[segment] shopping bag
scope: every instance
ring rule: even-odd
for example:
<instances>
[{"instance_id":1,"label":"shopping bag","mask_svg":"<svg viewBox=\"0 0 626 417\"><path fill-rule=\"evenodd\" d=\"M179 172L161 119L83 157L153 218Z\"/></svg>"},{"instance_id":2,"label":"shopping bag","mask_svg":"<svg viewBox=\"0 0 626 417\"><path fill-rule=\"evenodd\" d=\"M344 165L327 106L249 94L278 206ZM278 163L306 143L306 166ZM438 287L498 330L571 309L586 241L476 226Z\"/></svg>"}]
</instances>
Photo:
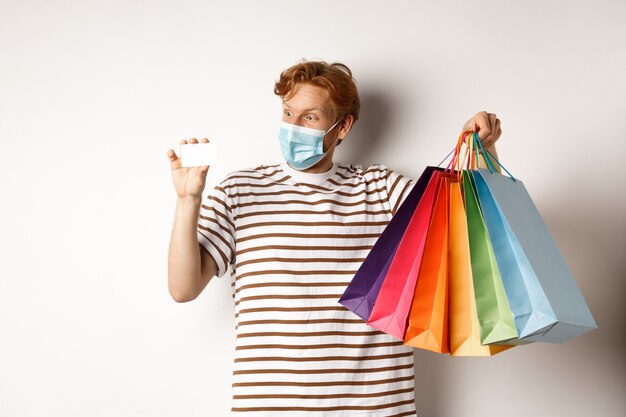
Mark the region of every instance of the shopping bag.
<instances>
[{"instance_id":1,"label":"shopping bag","mask_svg":"<svg viewBox=\"0 0 626 417\"><path fill-rule=\"evenodd\" d=\"M461 183L452 177L450 181L449 214L448 255L449 275L449 324L450 352L452 356L488 356L493 355L513 347L504 345L482 345L480 339L480 332L473 286L468 233L466 216L461 189Z\"/></svg>"},{"instance_id":2,"label":"shopping bag","mask_svg":"<svg viewBox=\"0 0 626 417\"><path fill-rule=\"evenodd\" d=\"M556 317L533 269L520 244L498 206L482 175L501 175L485 170L475 170L471 172L473 181L475 185L478 199L490 238L504 287L518 333L520 338L526 338L530 336L542 334L551 328L557 321Z\"/></svg>"},{"instance_id":3,"label":"shopping bag","mask_svg":"<svg viewBox=\"0 0 626 417\"><path fill-rule=\"evenodd\" d=\"M469 171L463 170L463 186L468 232L473 281L478 320L480 327L480 339L482 344L502 343L517 339L518 335L508 301L503 286L500 274L489 236L476 195L472 177Z\"/></svg>"},{"instance_id":4,"label":"shopping bag","mask_svg":"<svg viewBox=\"0 0 626 417\"><path fill-rule=\"evenodd\" d=\"M435 204L429 227L409 315L408 325L404 337L404 344L441 353L449 353L447 290L447 258L448 222L448 186L449 178L444 175L439 183Z\"/></svg>"},{"instance_id":5,"label":"shopping bag","mask_svg":"<svg viewBox=\"0 0 626 417\"><path fill-rule=\"evenodd\" d=\"M381 234L340 298L338 302L362 319L367 321L370 315L387 271L391 264L393 256L410 221L414 211L426 188L432 174L441 168L431 167L426 167L422 174Z\"/></svg>"},{"instance_id":6,"label":"shopping bag","mask_svg":"<svg viewBox=\"0 0 626 417\"><path fill-rule=\"evenodd\" d=\"M406 330L408 314L410 309L420 266L436 193L441 177L440 172L434 171L424 193L416 208L406 230L394 255L393 260L387 272L369 318L367 324L399 339L403 339Z\"/></svg>"},{"instance_id":7,"label":"shopping bag","mask_svg":"<svg viewBox=\"0 0 626 417\"><path fill-rule=\"evenodd\" d=\"M523 286L530 298L531 314L528 318L522 316L522 325L532 325L539 330L524 339L531 341L562 343L597 328L597 324L547 228L537 209L522 182L489 170L479 169L473 175L477 188L485 196L485 201L493 201L507 229L507 237L513 237L516 254L517 268L522 269L524 274L517 274L527 278ZM513 259L509 255L503 255L500 263L505 264ZM515 271L516 267L507 267L502 270Z\"/></svg>"}]
</instances>

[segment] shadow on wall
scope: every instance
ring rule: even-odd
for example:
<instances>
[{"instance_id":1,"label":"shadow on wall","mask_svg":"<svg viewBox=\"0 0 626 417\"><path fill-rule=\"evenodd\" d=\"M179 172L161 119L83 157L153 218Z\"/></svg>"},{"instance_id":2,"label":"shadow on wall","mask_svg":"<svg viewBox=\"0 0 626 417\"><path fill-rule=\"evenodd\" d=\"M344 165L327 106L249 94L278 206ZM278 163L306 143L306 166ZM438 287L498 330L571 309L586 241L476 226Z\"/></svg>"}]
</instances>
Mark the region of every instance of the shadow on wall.
<instances>
[{"instance_id":1,"label":"shadow on wall","mask_svg":"<svg viewBox=\"0 0 626 417\"><path fill-rule=\"evenodd\" d=\"M359 117L342 152L340 160L351 163L360 163L365 167L373 163L380 163L380 153L384 146L393 146L387 133L390 127L398 121L394 119L399 113L399 101L403 98L387 93L384 89L371 86L360 87L361 110ZM427 416L441 416L445 394L444 377L445 356L415 348L414 354L416 379L415 384L415 396L418 415Z\"/></svg>"},{"instance_id":2,"label":"shadow on wall","mask_svg":"<svg viewBox=\"0 0 626 417\"><path fill-rule=\"evenodd\" d=\"M445 378L445 364L443 361L451 359L443 355L421 349L414 349L415 373L415 397L417 416L434 417L442 416L444 411L443 404L446 395Z\"/></svg>"},{"instance_id":3,"label":"shadow on wall","mask_svg":"<svg viewBox=\"0 0 626 417\"><path fill-rule=\"evenodd\" d=\"M614 372L626 372L626 358L623 354L623 348L626 343L626 334L623 330L623 319L626 315L626 303L622 302L626 291L626 259L623 255L623 249L626 244L626 225L617 205L607 205L616 209L600 215L593 203L594 199L587 200L581 196L578 205L566 207L545 206L541 208L542 215L578 285L599 327L579 346L586 351L580 353L580 360L587 358L602 359L612 365L606 367ZM571 193L575 193L579 190L572 186ZM626 383L626 376L621 380Z\"/></svg>"},{"instance_id":4,"label":"shadow on wall","mask_svg":"<svg viewBox=\"0 0 626 417\"><path fill-rule=\"evenodd\" d=\"M340 148L342 152L340 160L346 163L360 163L365 167L370 164L378 162L379 156L377 156L381 148L381 144L386 142L389 138L384 134L388 127L392 126L395 121L392 119L398 104L390 94L386 94L382 89L377 89L370 86L360 88L359 94L361 102L361 108L358 120L354 126L345 144Z\"/></svg>"}]
</instances>

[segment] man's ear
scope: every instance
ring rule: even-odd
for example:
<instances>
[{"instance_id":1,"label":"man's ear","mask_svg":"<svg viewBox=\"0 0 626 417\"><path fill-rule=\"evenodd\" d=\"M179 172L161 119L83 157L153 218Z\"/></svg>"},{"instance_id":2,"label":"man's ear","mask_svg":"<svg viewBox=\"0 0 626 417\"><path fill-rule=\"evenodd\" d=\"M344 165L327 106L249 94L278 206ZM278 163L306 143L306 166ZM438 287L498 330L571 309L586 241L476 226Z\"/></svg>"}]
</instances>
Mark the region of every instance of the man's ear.
<instances>
[{"instance_id":1,"label":"man's ear","mask_svg":"<svg viewBox=\"0 0 626 417\"><path fill-rule=\"evenodd\" d=\"M350 114L344 116L342 121L339 124L339 134L338 136L339 140L338 145L346 138L351 130L352 127L354 122L354 117Z\"/></svg>"}]
</instances>

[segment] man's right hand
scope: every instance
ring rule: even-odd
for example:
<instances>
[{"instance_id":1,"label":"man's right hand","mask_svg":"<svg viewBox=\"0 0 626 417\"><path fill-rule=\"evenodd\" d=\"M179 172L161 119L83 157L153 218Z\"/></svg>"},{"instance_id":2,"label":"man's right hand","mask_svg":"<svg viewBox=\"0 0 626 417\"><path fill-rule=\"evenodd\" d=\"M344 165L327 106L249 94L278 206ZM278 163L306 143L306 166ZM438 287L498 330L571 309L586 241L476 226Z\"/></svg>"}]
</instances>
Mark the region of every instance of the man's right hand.
<instances>
[{"instance_id":1,"label":"man's right hand","mask_svg":"<svg viewBox=\"0 0 626 417\"><path fill-rule=\"evenodd\" d=\"M201 199L206 182L206 178L209 166L182 167L182 162L173 149L167 149L167 155L171 164L172 176L176 192L179 198L196 198ZM189 140L190 145L199 143L195 137ZM206 137L200 140L204 143L210 142ZM180 140L180 144L188 144L187 140Z\"/></svg>"}]
</instances>

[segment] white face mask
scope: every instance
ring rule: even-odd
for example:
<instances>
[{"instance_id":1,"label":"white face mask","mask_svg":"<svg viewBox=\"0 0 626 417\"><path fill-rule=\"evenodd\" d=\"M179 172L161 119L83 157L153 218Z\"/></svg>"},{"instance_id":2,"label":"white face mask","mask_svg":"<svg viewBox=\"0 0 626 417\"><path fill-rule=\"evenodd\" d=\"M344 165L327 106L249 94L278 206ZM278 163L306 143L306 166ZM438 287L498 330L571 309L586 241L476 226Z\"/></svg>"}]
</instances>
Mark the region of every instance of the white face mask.
<instances>
[{"instance_id":1,"label":"white face mask","mask_svg":"<svg viewBox=\"0 0 626 417\"><path fill-rule=\"evenodd\" d=\"M327 131L304 127L281 121L281 123L278 137L281 145L281 150L286 161L294 168L300 170L304 170L311 167L321 160L327 153L323 151L323 138L343 119L339 118ZM338 137L329 149L330 150L336 144Z\"/></svg>"}]
</instances>

